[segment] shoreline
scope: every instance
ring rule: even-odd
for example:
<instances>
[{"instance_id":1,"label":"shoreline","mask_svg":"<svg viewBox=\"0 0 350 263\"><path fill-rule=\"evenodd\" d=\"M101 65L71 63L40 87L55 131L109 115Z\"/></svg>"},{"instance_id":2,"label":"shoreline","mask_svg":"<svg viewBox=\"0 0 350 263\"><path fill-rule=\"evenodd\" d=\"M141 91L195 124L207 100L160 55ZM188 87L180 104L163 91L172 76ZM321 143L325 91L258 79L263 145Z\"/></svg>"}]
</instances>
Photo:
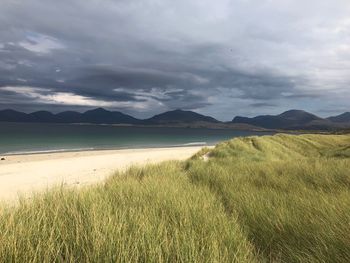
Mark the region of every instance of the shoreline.
<instances>
[{"instance_id":1,"label":"shoreline","mask_svg":"<svg viewBox=\"0 0 350 263\"><path fill-rule=\"evenodd\" d=\"M161 146L163 145L147 146L139 146L131 147L127 146L123 147L107 148L95 148L93 147L89 148L55 149L51 150L23 151L19 151L0 153L0 157L20 156L29 155L51 154L62 153L88 152L108 151L131 150L154 149L174 148L189 147L211 147L215 145L217 143L197 142L189 142L191 143L187 143L175 145L167 145Z\"/></svg>"},{"instance_id":2,"label":"shoreline","mask_svg":"<svg viewBox=\"0 0 350 263\"><path fill-rule=\"evenodd\" d=\"M27 197L36 192L49 189L54 186L61 185L72 187L79 187L95 183L101 182L118 171L121 172L134 165L140 166L157 163L170 160L184 160L189 158L204 147L214 147L212 146L188 146L185 147L145 148L139 149L99 150L65 152L12 155L5 156L5 160L0 161L0 202L5 201L18 200L19 195Z\"/></svg>"}]
</instances>

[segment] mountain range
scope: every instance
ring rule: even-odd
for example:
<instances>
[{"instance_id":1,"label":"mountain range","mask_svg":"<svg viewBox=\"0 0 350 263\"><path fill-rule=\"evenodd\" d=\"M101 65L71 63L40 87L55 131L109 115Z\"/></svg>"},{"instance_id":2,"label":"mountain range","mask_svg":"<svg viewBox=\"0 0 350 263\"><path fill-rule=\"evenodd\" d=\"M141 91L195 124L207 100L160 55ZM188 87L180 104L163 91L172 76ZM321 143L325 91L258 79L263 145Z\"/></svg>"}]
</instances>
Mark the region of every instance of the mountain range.
<instances>
[{"instance_id":1,"label":"mountain range","mask_svg":"<svg viewBox=\"0 0 350 263\"><path fill-rule=\"evenodd\" d=\"M225 128L248 129L271 129L294 130L329 130L350 128L350 111L339 115L326 118L322 118L302 110L290 110L277 115L262 115L251 118L239 116L235 117L231 122L221 122L212 117L203 115L192 111L185 111L179 109L162 113L154 116L148 119L138 119L118 111L110 111L102 108L98 108L81 113L72 111L67 111L55 114L48 111L38 111L29 114L9 109L0 111L0 121L5 122L22 122L55 123L77 123L100 124L140 125L192 127Z\"/></svg>"},{"instance_id":2,"label":"mountain range","mask_svg":"<svg viewBox=\"0 0 350 263\"><path fill-rule=\"evenodd\" d=\"M326 118L322 118L315 115L302 110L290 110L277 115L262 115L251 118L243 117L239 116L235 117L232 121L234 123L244 123L268 129L298 130L326 130L348 128L350 127L350 112L347 112L340 115Z\"/></svg>"}]
</instances>

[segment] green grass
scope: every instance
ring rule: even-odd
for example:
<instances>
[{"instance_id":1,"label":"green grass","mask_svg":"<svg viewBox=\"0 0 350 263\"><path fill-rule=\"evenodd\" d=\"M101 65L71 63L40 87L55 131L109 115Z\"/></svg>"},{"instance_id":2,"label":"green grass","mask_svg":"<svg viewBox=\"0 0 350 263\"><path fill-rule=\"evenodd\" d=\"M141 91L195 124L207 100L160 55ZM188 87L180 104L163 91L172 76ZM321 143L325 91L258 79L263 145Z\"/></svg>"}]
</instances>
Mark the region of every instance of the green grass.
<instances>
[{"instance_id":1,"label":"green grass","mask_svg":"<svg viewBox=\"0 0 350 263\"><path fill-rule=\"evenodd\" d=\"M204 149L186 162L167 162L142 168L135 167L124 173L115 175L102 184L77 190L58 188L36 196L31 200L23 200L14 208L3 206L0 212L0 262L192 262L350 262L350 135L276 135L260 137L239 138L219 144L212 150ZM210 158L206 161L202 160L204 155Z\"/></svg>"}]
</instances>

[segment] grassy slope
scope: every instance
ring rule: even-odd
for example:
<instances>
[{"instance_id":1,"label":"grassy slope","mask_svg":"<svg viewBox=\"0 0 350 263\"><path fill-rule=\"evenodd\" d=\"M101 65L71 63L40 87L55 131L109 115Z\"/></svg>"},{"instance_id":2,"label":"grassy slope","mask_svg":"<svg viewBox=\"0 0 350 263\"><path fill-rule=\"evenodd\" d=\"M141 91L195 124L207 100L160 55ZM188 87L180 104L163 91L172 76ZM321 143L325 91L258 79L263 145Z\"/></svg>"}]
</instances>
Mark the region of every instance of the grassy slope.
<instances>
[{"instance_id":1,"label":"grassy slope","mask_svg":"<svg viewBox=\"0 0 350 263\"><path fill-rule=\"evenodd\" d=\"M350 135L279 135L260 137L238 138L221 144L211 151L204 150L186 162L169 162L144 168L132 168L128 172L116 175L103 184L78 191L59 189L37 196L31 201L22 201L16 209L3 208L0 214L0 261L37 262L67 261L76 262L80 261L159 262L270 262L350 262ZM203 155L209 156L209 161L203 162Z\"/></svg>"}]
</instances>

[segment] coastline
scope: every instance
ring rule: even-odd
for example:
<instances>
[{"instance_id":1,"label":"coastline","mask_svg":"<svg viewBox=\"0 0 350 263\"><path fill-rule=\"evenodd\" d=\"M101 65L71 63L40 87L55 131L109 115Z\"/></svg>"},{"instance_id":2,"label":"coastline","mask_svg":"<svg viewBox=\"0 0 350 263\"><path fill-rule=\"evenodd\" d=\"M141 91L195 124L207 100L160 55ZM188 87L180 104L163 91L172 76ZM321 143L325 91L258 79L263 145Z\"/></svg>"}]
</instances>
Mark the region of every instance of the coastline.
<instances>
[{"instance_id":1,"label":"coastline","mask_svg":"<svg viewBox=\"0 0 350 263\"><path fill-rule=\"evenodd\" d=\"M5 160L0 161L0 201L15 200L20 196L28 197L34 192L41 191L62 184L68 186L80 187L86 185L100 182L117 171L124 171L129 167L135 165L143 165L170 160L184 160L190 157L205 146L188 146L186 147L147 148L137 149L99 150L59 152L16 155L9 155L5 156Z\"/></svg>"},{"instance_id":2,"label":"coastline","mask_svg":"<svg viewBox=\"0 0 350 263\"><path fill-rule=\"evenodd\" d=\"M0 157L21 156L30 155L53 154L66 153L89 152L102 152L126 150L131 150L154 149L171 148L192 147L210 147L215 145L217 143L197 142L191 142L187 143L170 145L166 145L144 146L139 146L131 147L127 146L123 147L99 148L90 147L84 148L71 148L57 149L39 150L17 151L0 153Z\"/></svg>"}]
</instances>

